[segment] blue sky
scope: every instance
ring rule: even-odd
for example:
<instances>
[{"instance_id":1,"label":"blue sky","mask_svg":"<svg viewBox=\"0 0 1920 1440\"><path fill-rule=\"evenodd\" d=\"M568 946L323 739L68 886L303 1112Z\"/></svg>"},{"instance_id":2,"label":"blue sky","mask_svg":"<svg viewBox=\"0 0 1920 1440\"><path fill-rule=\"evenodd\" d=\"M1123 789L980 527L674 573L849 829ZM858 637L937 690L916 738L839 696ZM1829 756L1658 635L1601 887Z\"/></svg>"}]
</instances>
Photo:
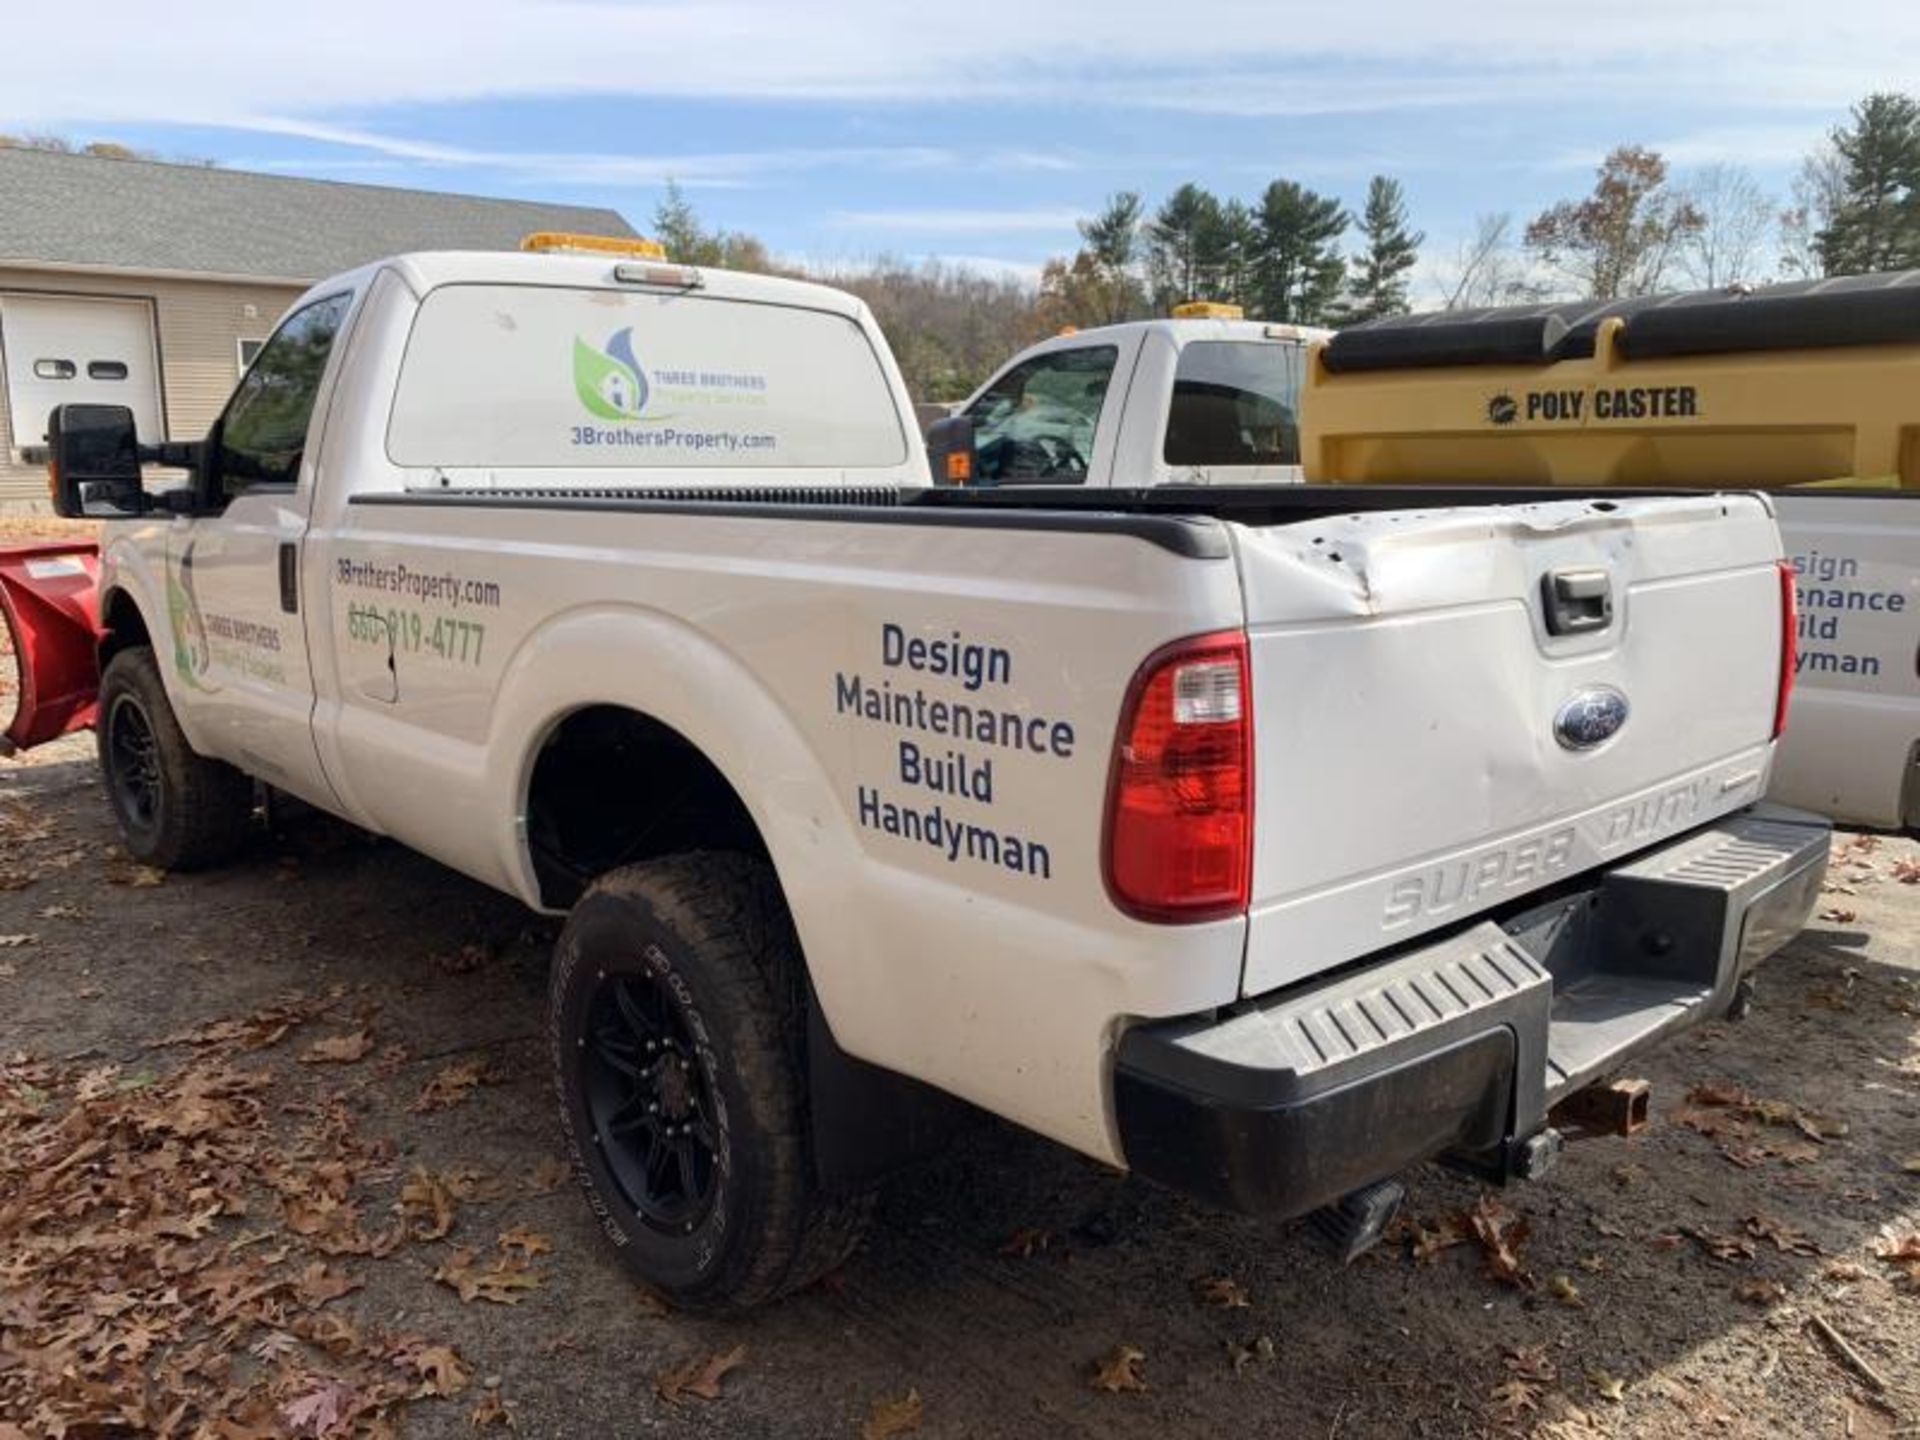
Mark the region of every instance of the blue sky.
<instances>
[{"instance_id":1,"label":"blue sky","mask_svg":"<svg viewBox=\"0 0 1920 1440\"><path fill-rule=\"evenodd\" d=\"M280 9L215 3L157 6L108 0L74 24L71 7L40 4L8 18L9 51L34 58L0 86L0 130L49 131L322 178L612 205L644 231L666 176L677 178L708 222L755 232L780 253L825 264L885 254L952 257L1026 274L1075 244L1073 221L1116 188L1141 189L1152 203L1185 179L1249 198L1280 175L1356 202L1373 172L1400 177L1437 268L1482 214L1507 211L1521 221L1556 198L1581 192L1606 148L1629 140L1662 148L1678 170L1731 161L1783 194L1799 158L1868 90L1920 84L1920 4L1842 0L1616 0L1604 6L1392 0L1339 7L1241 0L1029 4L982 0L923 13L892 0L701 0L701 4L345 1Z\"/></svg>"}]
</instances>

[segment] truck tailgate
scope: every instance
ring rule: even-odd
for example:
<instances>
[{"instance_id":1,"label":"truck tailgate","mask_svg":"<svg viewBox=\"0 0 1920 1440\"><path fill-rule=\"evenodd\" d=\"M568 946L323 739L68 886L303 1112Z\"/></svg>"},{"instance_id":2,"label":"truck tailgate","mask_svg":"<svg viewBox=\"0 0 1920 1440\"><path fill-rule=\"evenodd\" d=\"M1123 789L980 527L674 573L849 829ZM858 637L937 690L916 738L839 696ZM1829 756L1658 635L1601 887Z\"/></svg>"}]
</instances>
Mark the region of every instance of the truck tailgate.
<instances>
[{"instance_id":1,"label":"truck tailgate","mask_svg":"<svg viewBox=\"0 0 1920 1440\"><path fill-rule=\"evenodd\" d=\"M1448 925L1721 816L1760 797L1770 763L1783 641L1779 535L1767 502L1753 495L1704 494L1676 497L1552 501L1528 506L1375 513L1264 528L1233 526L1251 637L1257 825L1244 993L1259 994Z\"/></svg>"}]
</instances>

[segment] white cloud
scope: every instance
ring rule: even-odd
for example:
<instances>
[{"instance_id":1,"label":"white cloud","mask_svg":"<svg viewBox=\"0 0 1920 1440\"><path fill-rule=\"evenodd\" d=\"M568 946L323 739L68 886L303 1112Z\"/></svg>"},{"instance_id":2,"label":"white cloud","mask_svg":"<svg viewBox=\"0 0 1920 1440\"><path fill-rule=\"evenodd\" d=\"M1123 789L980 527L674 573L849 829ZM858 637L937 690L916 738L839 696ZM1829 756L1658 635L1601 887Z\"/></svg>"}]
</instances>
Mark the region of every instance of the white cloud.
<instances>
[{"instance_id":1,"label":"white cloud","mask_svg":"<svg viewBox=\"0 0 1920 1440\"><path fill-rule=\"evenodd\" d=\"M1417 0L1341 6L1214 0L1201 13L1157 0L1060 0L1048 5L992 0L904 12L895 0L718 0L615 3L611 0L417 0L341 0L262 11L234 0L163 6L144 0L100 0L78 24L69 7L18 4L7 17L8 53L33 59L10 68L0 95L0 122L22 128L126 121L241 126L267 117L338 118L389 105L585 94L830 100L1086 102L1262 116L1438 106L1686 95L1694 102L1834 107L1877 87L1908 84L1920 42L1920 6L1878 0L1825 0L1815 13L1801 0L1627 0L1577 7L1504 0L1448 6ZM609 134L610 152L657 137Z\"/></svg>"},{"instance_id":2,"label":"white cloud","mask_svg":"<svg viewBox=\"0 0 1920 1440\"><path fill-rule=\"evenodd\" d=\"M983 234L1023 232L1073 233L1077 222L1089 211L1055 207L1051 209L1008 210L978 209L872 210L835 212L829 219L835 227L894 232L922 232L946 234Z\"/></svg>"},{"instance_id":3,"label":"white cloud","mask_svg":"<svg viewBox=\"0 0 1920 1440\"><path fill-rule=\"evenodd\" d=\"M387 135L362 128L277 116L247 118L236 126L253 133L277 134L360 150L430 168L453 169L482 168L491 171L536 177L550 182L655 185L671 179L688 186L720 186L743 183L747 178L768 173L836 167L905 170L955 167L960 159L950 150L926 146L801 148L757 151L647 155L642 154L517 151L454 146Z\"/></svg>"}]
</instances>

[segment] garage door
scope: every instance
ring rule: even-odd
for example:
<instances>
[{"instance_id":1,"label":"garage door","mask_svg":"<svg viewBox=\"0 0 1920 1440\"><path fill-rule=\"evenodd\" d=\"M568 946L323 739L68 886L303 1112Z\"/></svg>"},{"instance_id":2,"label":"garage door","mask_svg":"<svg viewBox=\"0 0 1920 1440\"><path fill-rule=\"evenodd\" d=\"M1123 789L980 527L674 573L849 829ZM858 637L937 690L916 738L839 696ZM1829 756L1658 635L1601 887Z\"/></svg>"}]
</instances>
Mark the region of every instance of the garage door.
<instances>
[{"instance_id":1,"label":"garage door","mask_svg":"<svg viewBox=\"0 0 1920 1440\"><path fill-rule=\"evenodd\" d=\"M165 439L151 305L144 300L104 299L0 292L0 345L14 448L40 445L43 440L47 414L54 405L74 402L120 404L132 409L141 442L153 444Z\"/></svg>"}]
</instances>

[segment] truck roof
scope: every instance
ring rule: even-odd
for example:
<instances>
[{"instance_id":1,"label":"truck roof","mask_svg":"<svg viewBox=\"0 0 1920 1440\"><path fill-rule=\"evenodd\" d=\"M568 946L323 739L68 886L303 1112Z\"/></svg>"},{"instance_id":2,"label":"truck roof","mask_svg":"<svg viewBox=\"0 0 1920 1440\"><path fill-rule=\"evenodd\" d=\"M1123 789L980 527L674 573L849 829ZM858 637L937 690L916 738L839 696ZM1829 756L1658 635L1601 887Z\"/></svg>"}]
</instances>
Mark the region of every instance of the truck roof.
<instances>
[{"instance_id":1,"label":"truck roof","mask_svg":"<svg viewBox=\"0 0 1920 1440\"><path fill-rule=\"evenodd\" d=\"M1199 340L1236 340L1241 341L1284 340L1304 343L1329 338L1334 332L1326 328L1253 320L1232 320L1212 318L1171 318L1161 317L1065 331L1031 347L1035 351L1088 343L1105 338L1117 339L1147 333L1164 334L1177 347Z\"/></svg>"},{"instance_id":2,"label":"truck roof","mask_svg":"<svg viewBox=\"0 0 1920 1440\"><path fill-rule=\"evenodd\" d=\"M397 272L418 294L448 284L476 283L598 288L616 284L615 266L687 268L699 270L702 292L732 299L798 305L857 318L865 313L865 303L848 292L810 281L704 267L676 267L676 262L605 254L452 250L403 253L319 283L310 293L317 294L338 289L344 280L359 278L383 267Z\"/></svg>"}]
</instances>

